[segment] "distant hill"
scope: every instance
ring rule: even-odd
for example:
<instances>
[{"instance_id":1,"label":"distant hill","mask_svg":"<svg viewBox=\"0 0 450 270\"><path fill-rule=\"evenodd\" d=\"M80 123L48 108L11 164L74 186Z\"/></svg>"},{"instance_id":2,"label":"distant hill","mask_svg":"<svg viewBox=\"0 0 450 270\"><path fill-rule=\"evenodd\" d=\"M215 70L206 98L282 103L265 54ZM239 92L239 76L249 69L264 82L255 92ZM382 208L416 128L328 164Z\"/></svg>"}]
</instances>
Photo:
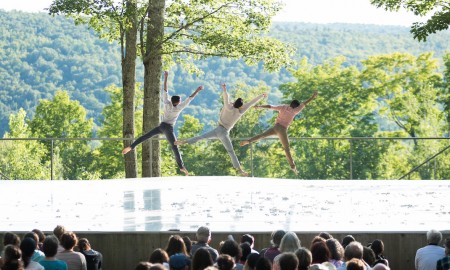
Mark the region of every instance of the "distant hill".
<instances>
[{"instance_id":1,"label":"distant hill","mask_svg":"<svg viewBox=\"0 0 450 270\"><path fill-rule=\"evenodd\" d=\"M18 111L22 106L31 117L40 99L50 99L57 89L67 90L71 94L71 98L79 101L89 112L89 116L99 123L101 110L110 100L103 88L112 84L121 86L120 52L118 44L112 44L98 38L96 33L84 26L75 26L72 20L64 17L53 17L43 13L6 12L0 10L0 137L7 130L9 115ZM342 55L347 58L346 65L359 65L359 61L371 55L399 52L406 52L416 55L426 51L433 51L436 58L441 59L444 53L450 51L450 32L446 31L431 36L426 43L420 43L412 38L408 27L343 24L274 23L270 35L289 43L297 48L296 61L306 56L311 64L319 64L328 59ZM280 84L292 81L292 76L284 69L276 73L266 73L261 66L248 66L241 61L233 61L226 59L213 58L196 63L205 74L199 77L187 73L178 66L170 70L170 89L187 96L200 84L205 85L206 91L198 96L186 112L209 122L217 118L220 105L218 83L225 82L232 86L237 80L256 87L261 81L271 87L270 101L275 102L282 98L278 88ZM138 81L142 81L142 68L138 60Z\"/></svg>"}]
</instances>

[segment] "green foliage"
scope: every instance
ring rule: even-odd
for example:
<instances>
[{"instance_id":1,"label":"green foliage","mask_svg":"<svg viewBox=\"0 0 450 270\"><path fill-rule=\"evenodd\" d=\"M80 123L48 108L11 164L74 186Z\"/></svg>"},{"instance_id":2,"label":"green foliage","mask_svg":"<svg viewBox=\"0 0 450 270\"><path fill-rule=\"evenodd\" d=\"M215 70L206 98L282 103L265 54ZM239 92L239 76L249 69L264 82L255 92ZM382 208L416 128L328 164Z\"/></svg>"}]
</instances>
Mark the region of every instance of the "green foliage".
<instances>
[{"instance_id":1,"label":"green foliage","mask_svg":"<svg viewBox=\"0 0 450 270\"><path fill-rule=\"evenodd\" d=\"M100 146L96 148L94 153L95 157L95 167L96 167L101 179L124 178L124 172L123 156L121 152L123 144L121 140L102 140ZM107 139L110 138L122 138L122 102L123 93L121 88L112 86L105 89L110 95L111 99L111 104L104 107L102 114L103 116L102 124L98 131L98 137ZM142 130L142 102L143 92L141 87L137 84L135 91L136 91L135 100L135 126L137 130ZM138 151L139 156L140 158L140 151Z\"/></svg>"},{"instance_id":2,"label":"green foliage","mask_svg":"<svg viewBox=\"0 0 450 270\"><path fill-rule=\"evenodd\" d=\"M396 11L403 7L407 10L414 12L415 15L424 16L430 13L434 12L430 18L425 23L419 22L414 23L411 28L411 33L420 41L426 41L429 35L449 28L450 22L450 6L448 1L429 0L425 1L417 0L371 0L372 4L378 7L383 7L387 10Z\"/></svg>"},{"instance_id":3,"label":"green foliage","mask_svg":"<svg viewBox=\"0 0 450 270\"><path fill-rule=\"evenodd\" d=\"M41 142L34 140L7 140L1 142L0 153L0 173L10 179L22 179L26 180L30 179L35 180L46 179L50 179L50 162L44 161L49 155L48 151ZM11 113L9 125L10 131L3 137L7 139L16 138L26 139L31 137L31 133L25 120L26 116L26 112L22 109L15 115Z\"/></svg>"},{"instance_id":4,"label":"green foliage","mask_svg":"<svg viewBox=\"0 0 450 270\"><path fill-rule=\"evenodd\" d=\"M62 174L56 178L71 179L77 179L96 178L90 173L93 158L88 141L82 139L84 139L92 137L93 123L92 119L86 120L86 110L81 106L79 102L70 100L68 93L61 91L57 91L53 100L41 100L40 104L36 107L36 112L33 118L29 123L30 130L34 137L41 138L59 138L53 142L53 147L59 151L62 165L64 168ZM52 145L48 140L45 143L48 152L51 152ZM65 140L65 138L81 139L82 140ZM44 161L49 161L51 157L49 155Z\"/></svg>"}]
</instances>

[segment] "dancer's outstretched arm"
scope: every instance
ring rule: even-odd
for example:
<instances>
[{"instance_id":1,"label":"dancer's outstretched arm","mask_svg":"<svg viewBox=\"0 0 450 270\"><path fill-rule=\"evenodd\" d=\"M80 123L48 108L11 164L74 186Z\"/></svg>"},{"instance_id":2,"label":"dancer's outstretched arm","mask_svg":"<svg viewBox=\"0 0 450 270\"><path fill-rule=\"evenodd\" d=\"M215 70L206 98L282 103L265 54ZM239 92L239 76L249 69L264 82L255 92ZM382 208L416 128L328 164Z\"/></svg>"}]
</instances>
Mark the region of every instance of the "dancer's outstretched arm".
<instances>
[{"instance_id":1,"label":"dancer's outstretched arm","mask_svg":"<svg viewBox=\"0 0 450 270\"><path fill-rule=\"evenodd\" d=\"M163 103L165 104L169 104L172 102L169 100L168 91L167 81L168 77L168 71L164 71L164 86Z\"/></svg>"},{"instance_id":2,"label":"dancer's outstretched arm","mask_svg":"<svg viewBox=\"0 0 450 270\"><path fill-rule=\"evenodd\" d=\"M311 97L303 103L305 104L306 105L317 97L318 93L316 90Z\"/></svg>"},{"instance_id":3,"label":"dancer's outstretched arm","mask_svg":"<svg viewBox=\"0 0 450 270\"><path fill-rule=\"evenodd\" d=\"M203 86L199 86L190 96L190 98L194 98L198 93L204 89L204 88Z\"/></svg>"},{"instance_id":4,"label":"dancer's outstretched arm","mask_svg":"<svg viewBox=\"0 0 450 270\"><path fill-rule=\"evenodd\" d=\"M254 108L257 109L263 109L261 108L268 109L272 109L272 105L255 105Z\"/></svg>"},{"instance_id":5,"label":"dancer's outstretched arm","mask_svg":"<svg viewBox=\"0 0 450 270\"><path fill-rule=\"evenodd\" d=\"M224 83L225 84L221 84L221 86L223 91L223 95L224 105L227 105L229 102L229 98L228 93L226 88L226 84Z\"/></svg>"}]
</instances>

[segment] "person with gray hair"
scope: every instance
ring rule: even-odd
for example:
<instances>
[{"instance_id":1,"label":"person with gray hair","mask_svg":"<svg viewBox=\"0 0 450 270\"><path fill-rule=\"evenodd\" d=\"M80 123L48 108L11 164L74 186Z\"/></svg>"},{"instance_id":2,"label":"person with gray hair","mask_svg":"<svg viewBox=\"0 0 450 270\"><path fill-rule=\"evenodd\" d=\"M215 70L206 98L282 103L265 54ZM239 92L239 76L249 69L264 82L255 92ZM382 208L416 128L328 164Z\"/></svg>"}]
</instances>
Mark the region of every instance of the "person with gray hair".
<instances>
[{"instance_id":1,"label":"person with gray hair","mask_svg":"<svg viewBox=\"0 0 450 270\"><path fill-rule=\"evenodd\" d=\"M415 270L436 270L437 261L444 257L445 257L445 253L444 248L439 246L442 239L442 232L432 229L426 233L427 245L417 250L415 258Z\"/></svg>"},{"instance_id":2,"label":"person with gray hair","mask_svg":"<svg viewBox=\"0 0 450 270\"><path fill-rule=\"evenodd\" d=\"M348 262L353 259L358 259L363 260L363 247L361 243L357 241L352 241L345 247L344 256L345 261L341 266L336 269L339 270L347 270L347 262ZM366 270L370 270L371 269L369 265L365 262L364 262Z\"/></svg>"},{"instance_id":3,"label":"person with gray hair","mask_svg":"<svg viewBox=\"0 0 450 270\"><path fill-rule=\"evenodd\" d=\"M209 251L214 262L216 262L219 255L218 251L210 246L209 245L209 244L211 240L211 232L209 228L205 226L200 226L202 227L199 227L196 233L196 235L197 243L196 243L192 245L190 253L191 257L193 257L195 253L198 249L202 247L206 249Z\"/></svg>"},{"instance_id":4,"label":"person with gray hair","mask_svg":"<svg viewBox=\"0 0 450 270\"><path fill-rule=\"evenodd\" d=\"M445 246L445 257L437 261L437 270L449 270L450 268L450 238L446 238L444 246Z\"/></svg>"}]
</instances>

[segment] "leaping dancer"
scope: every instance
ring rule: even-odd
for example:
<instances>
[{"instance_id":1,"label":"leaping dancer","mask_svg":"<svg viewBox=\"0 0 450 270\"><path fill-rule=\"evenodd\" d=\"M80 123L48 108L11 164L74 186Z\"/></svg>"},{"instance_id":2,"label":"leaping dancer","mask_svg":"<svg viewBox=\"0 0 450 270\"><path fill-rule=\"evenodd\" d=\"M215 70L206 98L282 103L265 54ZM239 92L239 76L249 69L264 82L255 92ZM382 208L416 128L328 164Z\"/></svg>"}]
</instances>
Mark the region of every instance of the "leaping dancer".
<instances>
[{"instance_id":1,"label":"leaping dancer","mask_svg":"<svg viewBox=\"0 0 450 270\"><path fill-rule=\"evenodd\" d=\"M248 173L243 170L234 151L229 134L230 130L233 128L236 123L246 111L253 106L261 99L267 96L266 92L256 97L249 102L244 104L243 99L239 98L233 103L229 102L229 97L226 89L226 85L222 83L223 97L224 105L219 117L218 127L202 135L188 139L174 142L176 145L189 144L195 143L201 140L209 138L217 138L221 141L225 148L231 158L233 166L240 174L244 176L248 176Z\"/></svg>"},{"instance_id":2,"label":"leaping dancer","mask_svg":"<svg viewBox=\"0 0 450 270\"><path fill-rule=\"evenodd\" d=\"M180 96L173 96L169 99L167 84L168 72L164 70L164 93L163 97L164 107L164 111L163 118L159 126L155 127L147 133L143 135L136 139L130 146L123 149L121 153L125 154L134 149L137 145L150 138L156 135L164 134L171 146L177 163L181 172L183 172L186 176L190 174L185 167L180 154L178 147L174 143L176 139L173 128L175 124L178 117L182 111L194 98L199 92L203 90L203 86L199 86L186 100L182 102Z\"/></svg>"},{"instance_id":3,"label":"leaping dancer","mask_svg":"<svg viewBox=\"0 0 450 270\"><path fill-rule=\"evenodd\" d=\"M279 106L267 105L255 106L255 108L262 108L274 110L279 112L273 127L260 134L253 137L248 140L245 140L240 143L241 147L259 140L276 134L279 138L283 146L287 160L289 164L292 171L296 174L298 173L296 166L291 155L290 150L289 141L287 131L295 116L303 110L307 104L316 98L318 94L317 90L309 99L302 103L297 100L293 100L289 105L277 105Z\"/></svg>"}]
</instances>

